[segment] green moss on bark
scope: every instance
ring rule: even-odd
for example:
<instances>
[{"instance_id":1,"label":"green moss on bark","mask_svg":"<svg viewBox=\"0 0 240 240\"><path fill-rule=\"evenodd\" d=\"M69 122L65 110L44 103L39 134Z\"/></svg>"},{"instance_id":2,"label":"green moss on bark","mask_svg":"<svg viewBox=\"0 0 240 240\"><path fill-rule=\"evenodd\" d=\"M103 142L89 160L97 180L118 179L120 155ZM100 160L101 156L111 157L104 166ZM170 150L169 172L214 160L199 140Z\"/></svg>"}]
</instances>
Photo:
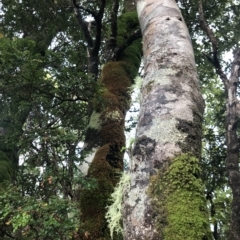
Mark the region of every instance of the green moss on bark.
<instances>
[{"instance_id":1,"label":"green moss on bark","mask_svg":"<svg viewBox=\"0 0 240 240\"><path fill-rule=\"evenodd\" d=\"M208 218L209 218L206 206L206 201L203 193L204 187L200 177L200 171L199 162L197 158L188 154L182 154L175 157L168 166L164 166L158 173L151 178L150 186L148 192L152 200L153 213L156 214L156 223L157 229L160 235L160 239L169 240L175 239L176 240L208 240L212 239Z\"/></svg>"},{"instance_id":2,"label":"green moss on bark","mask_svg":"<svg viewBox=\"0 0 240 240\"><path fill-rule=\"evenodd\" d=\"M123 169L123 154L122 149L125 145L124 122L125 114L129 107L129 102L130 98L129 93L129 89L133 82L133 76L135 77L137 73L135 66L126 61L119 61L117 62L109 62L104 66L100 80L105 89L102 96L103 100L106 104L102 108L98 108L98 116L94 121L97 126L98 136L100 136L99 142L101 147L97 151L88 171L88 177L96 179L98 184L96 188L88 190L83 190L80 203L80 208L82 212L82 217L81 217L83 224L80 233L80 239L102 240L106 240L110 239L110 234L105 217L106 211L106 207L109 203L110 196L119 180L120 173ZM122 237L118 235L113 239L119 239ZM99 122L101 126L99 128Z\"/></svg>"},{"instance_id":3,"label":"green moss on bark","mask_svg":"<svg viewBox=\"0 0 240 240\"><path fill-rule=\"evenodd\" d=\"M115 171L106 160L106 158L109 152L109 145L105 145L97 151L89 170L89 176L96 179L97 183L96 188L86 190L82 191L81 202L81 218L84 223L82 227L80 235L82 239L90 239L94 240L109 239L103 235L108 236L108 231L107 227L105 223L106 201L113 190L113 186L112 177L115 176L116 178L116 173Z\"/></svg>"}]
</instances>

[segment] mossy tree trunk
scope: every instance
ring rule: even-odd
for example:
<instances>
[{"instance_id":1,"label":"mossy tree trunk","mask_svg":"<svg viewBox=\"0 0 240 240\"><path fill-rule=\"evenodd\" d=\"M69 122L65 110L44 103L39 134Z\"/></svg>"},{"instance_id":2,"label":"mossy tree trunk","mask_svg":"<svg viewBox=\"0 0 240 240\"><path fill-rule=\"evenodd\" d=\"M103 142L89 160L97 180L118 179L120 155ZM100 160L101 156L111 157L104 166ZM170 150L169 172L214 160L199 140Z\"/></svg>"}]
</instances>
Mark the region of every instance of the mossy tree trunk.
<instances>
[{"instance_id":1,"label":"mossy tree trunk","mask_svg":"<svg viewBox=\"0 0 240 240\"><path fill-rule=\"evenodd\" d=\"M174 0L136 0L137 7L143 38L144 68L144 76L140 112L130 169L131 183L129 191L125 194L123 215L124 233L124 239L153 239L157 240L164 239L192 239L211 239L205 200L203 194L203 185L200 179L199 159L201 154L201 128L204 106L204 102L201 95L192 45L188 31L180 11Z\"/></svg>"},{"instance_id":2,"label":"mossy tree trunk","mask_svg":"<svg viewBox=\"0 0 240 240\"><path fill-rule=\"evenodd\" d=\"M99 83L101 87L99 99L93 99L93 110L86 134L85 149L90 152L85 159L85 163L82 166L87 178L91 178L95 179L97 184L95 188L82 190L80 193L80 205L82 226L80 226L79 239L88 239L97 240L110 239L109 232L105 216L109 198L120 178L123 168L123 158L125 143L124 126L126 113L129 108L130 100L130 86L134 83L134 79L138 73L141 57L142 47L141 43L139 25L136 11L131 12L127 12L117 18L117 25L112 24L111 35L107 47L107 57L108 61L102 69Z\"/></svg>"}]
</instances>

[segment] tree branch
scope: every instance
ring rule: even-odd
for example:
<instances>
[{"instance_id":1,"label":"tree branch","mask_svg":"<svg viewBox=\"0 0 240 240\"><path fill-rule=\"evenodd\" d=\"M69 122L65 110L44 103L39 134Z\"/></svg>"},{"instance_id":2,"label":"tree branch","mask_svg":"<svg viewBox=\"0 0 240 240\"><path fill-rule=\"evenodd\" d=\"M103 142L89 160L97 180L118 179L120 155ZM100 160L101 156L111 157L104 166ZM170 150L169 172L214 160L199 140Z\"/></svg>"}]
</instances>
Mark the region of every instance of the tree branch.
<instances>
[{"instance_id":1,"label":"tree branch","mask_svg":"<svg viewBox=\"0 0 240 240\"><path fill-rule=\"evenodd\" d=\"M94 46L93 40L91 36L90 32L88 28L87 22L84 21L82 15L80 11L80 9L82 9L81 7L76 4L76 0L73 0L73 4L75 8L75 13L79 24L83 32L88 45L88 47L93 48Z\"/></svg>"},{"instance_id":2,"label":"tree branch","mask_svg":"<svg viewBox=\"0 0 240 240\"><path fill-rule=\"evenodd\" d=\"M225 93L227 91L229 83L229 81L226 75L223 71L220 63L218 57L218 41L214 34L212 30L205 19L203 11L202 0L198 0L198 8L200 25L207 36L212 45L212 51L213 49L212 56L211 56L204 54L207 58L214 66L217 74L218 74L222 81L225 87Z\"/></svg>"},{"instance_id":3,"label":"tree branch","mask_svg":"<svg viewBox=\"0 0 240 240\"><path fill-rule=\"evenodd\" d=\"M118 15L117 17L119 6L119 0L115 0L113 3L112 7L111 18L111 31L110 36L111 46L116 47L117 39L117 27L118 29L117 23L117 19Z\"/></svg>"},{"instance_id":4,"label":"tree branch","mask_svg":"<svg viewBox=\"0 0 240 240\"><path fill-rule=\"evenodd\" d=\"M203 29L206 33L211 43L212 43L213 55L216 55L218 51L218 47L217 45L218 41L213 32L207 23L205 19L203 11L202 0L198 0L198 8L200 24Z\"/></svg>"},{"instance_id":5,"label":"tree branch","mask_svg":"<svg viewBox=\"0 0 240 240\"><path fill-rule=\"evenodd\" d=\"M73 0L73 4L76 9L80 9L85 11L87 13L91 15L95 18L96 16L95 12L91 11L91 10L77 4L76 1L77 0Z\"/></svg>"},{"instance_id":6,"label":"tree branch","mask_svg":"<svg viewBox=\"0 0 240 240\"><path fill-rule=\"evenodd\" d=\"M96 34L95 45L93 50L96 55L99 51L101 43L102 31L102 20L106 4L106 0L102 0L101 3L101 5L99 11L96 16L95 20L96 24Z\"/></svg>"}]
</instances>

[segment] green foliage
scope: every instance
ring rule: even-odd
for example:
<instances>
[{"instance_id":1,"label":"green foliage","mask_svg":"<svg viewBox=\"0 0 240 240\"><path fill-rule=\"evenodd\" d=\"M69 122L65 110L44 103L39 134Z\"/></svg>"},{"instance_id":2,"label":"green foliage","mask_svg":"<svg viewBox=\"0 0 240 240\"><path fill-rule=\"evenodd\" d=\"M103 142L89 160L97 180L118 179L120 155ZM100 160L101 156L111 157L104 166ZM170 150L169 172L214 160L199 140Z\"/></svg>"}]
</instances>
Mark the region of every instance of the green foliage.
<instances>
[{"instance_id":1,"label":"green foliage","mask_svg":"<svg viewBox=\"0 0 240 240\"><path fill-rule=\"evenodd\" d=\"M78 220L78 210L75 205L68 200L55 196L50 198L47 202L30 196L22 198L20 189L10 186L0 197L0 219L4 224L6 229L11 232L9 234L10 238L6 237L5 239L30 239L54 239L59 240L72 239L80 224ZM70 218L68 214L75 211L76 215L74 217Z\"/></svg>"},{"instance_id":2,"label":"green foliage","mask_svg":"<svg viewBox=\"0 0 240 240\"><path fill-rule=\"evenodd\" d=\"M174 158L169 166L166 166L160 170L158 174L152 177L149 189L149 194L152 199L153 208L157 216L157 227L159 232L163 238L168 240L177 239L186 239L190 240L195 239L212 239L208 222L208 216L206 208L206 202L203 195L204 186L200 178L200 168L198 159L188 154L183 154Z\"/></svg>"},{"instance_id":3,"label":"green foliage","mask_svg":"<svg viewBox=\"0 0 240 240\"><path fill-rule=\"evenodd\" d=\"M0 154L1 221L0 229L6 229L0 235L7 239L11 238L16 239L71 239L80 226L78 211L75 205L78 194L78 187L91 187L95 184L92 179L84 179L77 166L81 163L79 142L84 139L84 132L88 122L88 103L92 97L92 91L98 91L98 85L88 79L86 72L87 67L84 42L79 42L82 36L75 18L66 8L65 1L37 3L33 1L2 1L1 9L4 13L1 19L0 28L5 34L0 40ZM76 212L74 219L69 219L68 213ZM7 188L10 182L14 182L14 187ZM54 41L54 46L50 44Z\"/></svg>"},{"instance_id":4,"label":"green foliage","mask_svg":"<svg viewBox=\"0 0 240 240\"><path fill-rule=\"evenodd\" d=\"M208 207L210 211L210 221L213 226L217 228L218 238L224 240L228 236L230 223L231 213L231 211L232 193L230 189L219 189L219 190L216 188L213 194L212 199Z\"/></svg>"},{"instance_id":5,"label":"green foliage","mask_svg":"<svg viewBox=\"0 0 240 240\"><path fill-rule=\"evenodd\" d=\"M0 151L0 193L1 193L6 185L10 182L13 175L13 167L11 161L5 154L3 151Z\"/></svg>"},{"instance_id":6,"label":"green foliage","mask_svg":"<svg viewBox=\"0 0 240 240\"><path fill-rule=\"evenodd\" d=\"M128 12L123 14L118 17L118 33L117 42L118 46L126 45L125 44L125 42L130 35L131 34L137 29L139 28L139 23L137 13L136 11L132 12Z\"/></svg>"}]
</instances>

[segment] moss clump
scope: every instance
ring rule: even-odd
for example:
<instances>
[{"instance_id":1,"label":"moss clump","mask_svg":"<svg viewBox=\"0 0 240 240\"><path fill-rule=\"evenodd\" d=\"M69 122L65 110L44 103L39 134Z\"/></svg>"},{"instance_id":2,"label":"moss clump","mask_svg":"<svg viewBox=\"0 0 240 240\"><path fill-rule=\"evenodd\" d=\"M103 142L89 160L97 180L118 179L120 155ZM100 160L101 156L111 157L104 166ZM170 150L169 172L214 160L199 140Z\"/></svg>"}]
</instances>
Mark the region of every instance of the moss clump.
<instances>
[{"instance_id":1,"label":"moss clump","mask_svg":"<svg viewBox=\"0 0 240 240\"><path fill-rule=\"evenodd\" d=\"M90 166L89 171L89 176L96 179L97 183L96 188L83 190L81 194L80 206L81 212L81 219L84 223L80 231L81 239L100 240L109 239L109 231L105 220L106 206L107 199L108 199L114 188L114 183L112 179L115 175L115 181L117 181L116 177L117 173L115 169L105 160L109 152L109 146L104 144L97 152Z\"/></svg>"},{"instance_id":2,"label":"moss clump","mask_svg":"<svg viewBox=\"0 0 240 240\"><path fill-rule=\"evenodd\" d=\"M132 84L133 82L133 80L137 75L141 59L142 53L142 46L141 39L137 39L120 54L119 58L120 60L125 62L126 64L127 65L123 66L128 75L132 80Z\"/></svg>"},{"instance_id":3,"label":"moss clump","mask_svg":"<svg viewBox=\"0 0 240 240\"><path fill-rule=\"evenodd\" d=\"M139 22L136 10L132 12L128 12L121 15L118 19L118 29L117 46L120 47L125 47L124 51L119 55L117 60L125 63L124 68L128 76L132 79L132 84L134 79L138 73L138 71L141 59L142 53L142 47L141 38L139 38L132 42L128 47L127 42L127 41L132 34L138 29L139 29Z\"/></svg>"},{"instance_id":4,"label":"moss clump","mask_svg":"<svg viewBox=\"0 0 240 240\"><path fill-rule=\"evenodd\" d=\"M206 207L206 201L203 193L204 187L200 177L200 170L199 163L197 158L188 154L181 154L172 160L169 166L164 166L158 173L158 174L152 177L148 193L152 199L153 212L156 212L156 227L162 239L167 240L175 239L176 240L208 240L212 239L209 222L208 221L208 213Z\"/></svg>"}]
</instances>

